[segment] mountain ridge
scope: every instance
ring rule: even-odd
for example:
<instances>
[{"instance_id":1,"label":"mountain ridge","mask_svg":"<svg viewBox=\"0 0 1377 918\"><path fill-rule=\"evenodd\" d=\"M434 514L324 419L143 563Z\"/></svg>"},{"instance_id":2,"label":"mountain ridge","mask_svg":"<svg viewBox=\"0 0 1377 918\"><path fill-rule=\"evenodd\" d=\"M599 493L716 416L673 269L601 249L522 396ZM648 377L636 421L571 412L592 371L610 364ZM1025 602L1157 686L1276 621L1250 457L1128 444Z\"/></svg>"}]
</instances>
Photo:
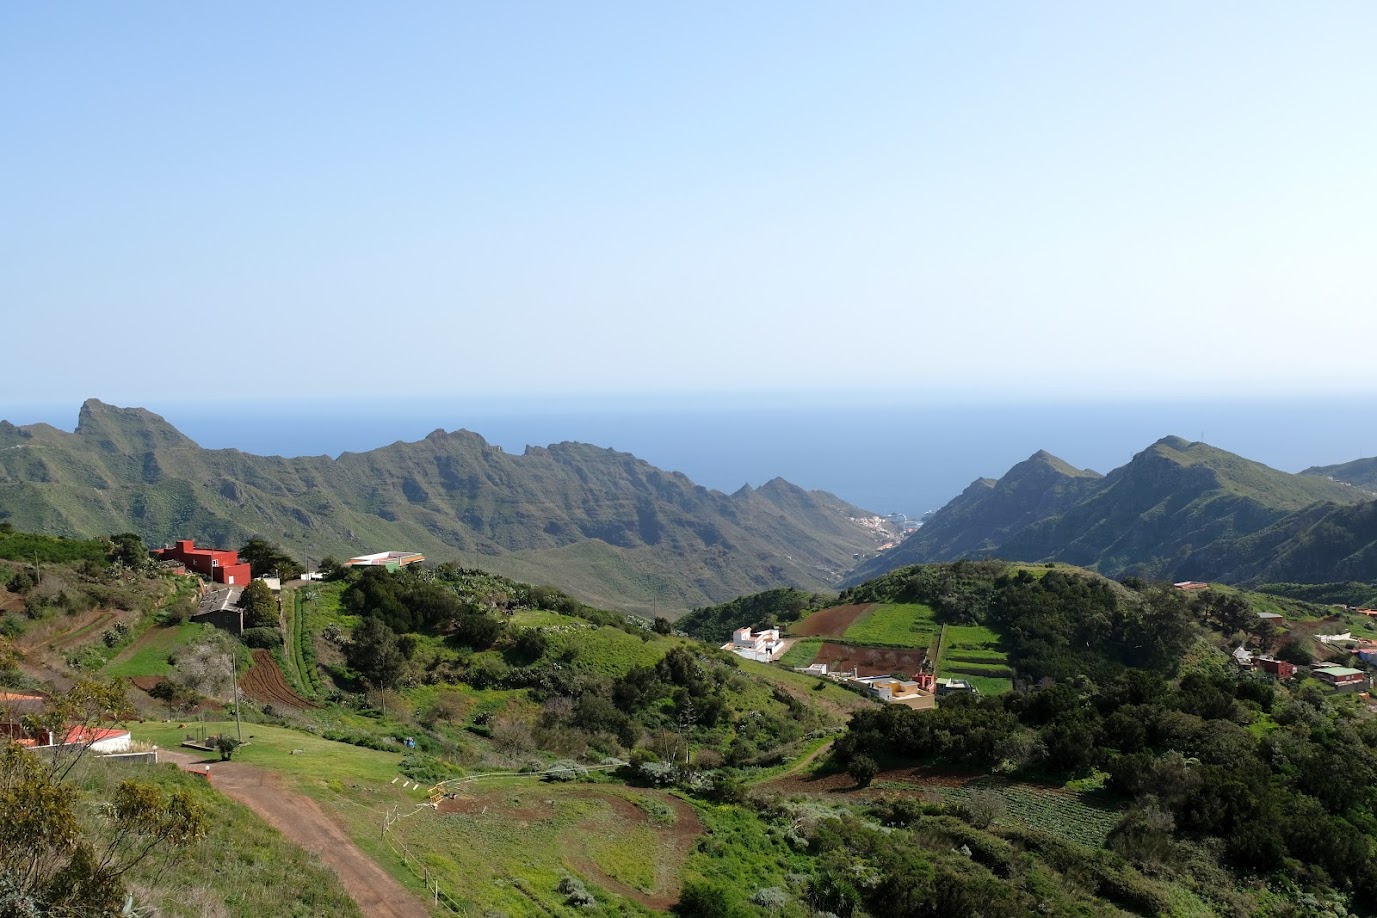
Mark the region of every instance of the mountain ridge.
<instances>
[{"instance_id":1,"label":"mountain ridge","mask_svg":"<svg viewBox=\"0 0 1377 918\"><path fill-rule=\"evenodd\" d=\"M319 555L350 555L383 548L415 549L449 560L478 559L498 572L570 583L590 600L636 611L672 612L757 589L788 585L816 588L836 581L856 553L874 548L874 534L849 518L872 515L832 495L772 481L734 497L699 485L681 473L661 470L625 452L568 441L510 454L470 430L434 431L418 442L397 441L368 451L309 457L257 456L232 449L205 450L158 415L141 408L120 408L92 399L84 403L72 434L45 425L0 427L0 450L0 514L20 528L73 536L132 530L153 543L188 537L235 547L254 534ZM669 575L678 569L686 584Z\"/></svg>"},{"instance_id":2,"label":"mountain ridge","mask_svg":"<svg viewBox=\"0 0 1377 918\"><path fill-rule=\"evenodd\" d=\"M979 479L900 546L861 565L846 580L850 584L906 564L997 557L1026 562L1059 561L1091 568L1112 576L1132 575L1172 579L1221 579L1243 582L1328 579L1371 579L1377 575L1377 552L1367 535L1367 517L1360 508L1377 495L1315 474L1290 474L1203 443L1167 435L1136 454L1129 462L1103 476L1080 472L1040 450L997 480ZM1311 550L1298 562L1296 538L1314 545L1317 530L1330 532L1331 551L1326 562ZM1332 536L1337 527L1355 544L1343 545Z\"/></svg>"}]
</instances>

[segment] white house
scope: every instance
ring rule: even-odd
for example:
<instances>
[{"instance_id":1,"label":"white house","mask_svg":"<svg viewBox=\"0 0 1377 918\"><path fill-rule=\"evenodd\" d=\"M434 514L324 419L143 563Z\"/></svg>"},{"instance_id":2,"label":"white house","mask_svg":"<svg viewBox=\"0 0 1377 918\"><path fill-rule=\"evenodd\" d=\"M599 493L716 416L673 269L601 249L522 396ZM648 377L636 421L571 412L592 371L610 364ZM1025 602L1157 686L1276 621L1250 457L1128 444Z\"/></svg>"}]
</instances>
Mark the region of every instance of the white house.
<instances>
[{"instance_id":1,"label":"white house","mask_svg":"<svg viewBox=\"0 0 1377 918\"><path fill-rule=\"evenodd\" d=\"M968 680L949 678L940 678L935 681L935 686L936 694L940 696L962 692L976 692L975 688Z\"/></svg>"},{"instance_id":2,"label":"white house","mask_svg":"<svg viewBox=\"0 0 1377 918\"><path fill-rule=\"evenodd\" d=\"M906 698L920 694L920 685L917 681L899 679L891 675L874 676L853 678L851 682L862 686L868 691L884 701L891 702L901 698Z\"/></svg>"},{"instance_id":3,"label":"white house","mask_svg":"<svg viewBox=\"0 0 1377 918\"><path fill-rule=\"evenodd\" d=\"M770 661L783 650L779 629L768 629L753 633L750 627L735 629L731 642L723 645L723 649L729 650L745 658L760 661Z\"/></svg>"},{"instance_id":4,"label":"white house","mask_svg":"<svg viewBox=\"0 0 1377 918\"><path fill-rule=\"evenodd\" d=\"M87 745L90 751L103 754L125 752L130 748L132 739L129 730L111 729L93 729L74 727L68 732L63 745Z\"/></svg>"}]
</instances>

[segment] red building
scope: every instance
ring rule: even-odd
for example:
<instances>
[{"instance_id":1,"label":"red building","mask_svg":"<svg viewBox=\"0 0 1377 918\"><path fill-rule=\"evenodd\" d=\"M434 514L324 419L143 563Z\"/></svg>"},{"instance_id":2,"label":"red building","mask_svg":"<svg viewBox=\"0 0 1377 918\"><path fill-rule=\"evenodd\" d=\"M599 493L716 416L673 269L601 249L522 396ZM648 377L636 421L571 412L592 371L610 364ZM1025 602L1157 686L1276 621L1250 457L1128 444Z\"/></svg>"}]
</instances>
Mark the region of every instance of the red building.
<instances>
[{"instance_id":1,"label":"red building","mask_svg":"<svg viewBox=\"0 0 1377 918\"><path fill-rule=\"evenodd\" d=\"M1289 662L1268 657L1260 656L1252 658L1254 668L1262 670L1281 680L1287 680L1294 677L1296 670L1296 666Z\"/></svg>"},{"instance_id":2,"label":"red building","mask_svg":"<svg viewBox=\"0 0 1377 918\"><path fill-rule=\"evenodd\" d=\"M251 569L248 563L239 561L237 551L216 549L196 548L193 540L179 540L173 548L155 549L153 553L158 559L177 561L190 570L203 575L217 583L242 586L248 584L251 579Z\"/></svg>"}]
</instances>

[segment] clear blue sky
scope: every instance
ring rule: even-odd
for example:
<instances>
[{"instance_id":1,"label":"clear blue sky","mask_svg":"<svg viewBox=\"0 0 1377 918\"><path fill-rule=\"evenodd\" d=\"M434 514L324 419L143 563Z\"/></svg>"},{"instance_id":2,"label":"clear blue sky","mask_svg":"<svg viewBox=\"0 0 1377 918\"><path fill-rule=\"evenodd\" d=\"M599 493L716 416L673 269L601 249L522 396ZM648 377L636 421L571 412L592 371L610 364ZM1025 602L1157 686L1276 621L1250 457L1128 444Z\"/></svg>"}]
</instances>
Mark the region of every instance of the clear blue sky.
<instances>
[{"instance_id":1,"label":"clear blue sky","mask_svg":"<svg viewBox=\"0 0 1377 918\"><path fill-rule=\"evenodd\" d=\"M1377 4L1354 3L787 3L234 3L7 4L0 8L0 276L6 383L0 402L157 402L182 385L225 399L285 396L688 393L899 389L933 399L1377 392L1369 345L1377 336Z\"/></svg>"}]
</instances>

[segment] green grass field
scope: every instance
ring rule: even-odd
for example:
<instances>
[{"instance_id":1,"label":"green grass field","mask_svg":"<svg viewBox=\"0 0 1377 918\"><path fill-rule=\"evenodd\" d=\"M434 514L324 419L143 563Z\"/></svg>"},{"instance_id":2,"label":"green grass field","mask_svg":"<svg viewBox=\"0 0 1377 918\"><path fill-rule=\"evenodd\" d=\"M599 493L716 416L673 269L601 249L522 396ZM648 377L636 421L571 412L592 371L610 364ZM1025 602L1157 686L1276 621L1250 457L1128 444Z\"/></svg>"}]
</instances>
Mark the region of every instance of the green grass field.
<instances>
[{"instance_id":1,"label":"green grass field","mask_svg":"<svg viewBox=\"0 0 1377 918\"><path fill-rule=\"evenodd\" d=\"M653 666L666 652L668 643L661 641L647 641L617 628L592 626L561 616L561 627L544 631L550 646L547 656L566 660L575 669L591 670L607 675L621 675L634 666Z\"/></svg>"},{"instance_id":2,"label":"green grass field","mask_svg":"<svg viewBox=\"0 0 1377 918\"><path fill-rule=\"evenodd\" d=\"M527 627L546 627L566 625L570 623L570 618L555 612L533 609L521 609L510 616L509 623L512 627L520 628Z\"/></svg>"},{"instance_id":3,"label":"green grass field","mask_svg":"<svg viewBox=\"0 0 1377 918\"><path fill-rule=\"evenodd\" d=\"M917 648L927 648L933 637L940 629L933 609L923 604L878 604L854 621L844 632L843 640L850 643L894 647Z\"/></svg>"},{"instance_id":4,"label":"green grass field","mask_svg":"<svg viewBox=\"0 0 1377 918\"><path fill-rule=\"evenodd\" d=\"M126 878L138 890L137 905L155 907L158 915L198 918L207 915L252 918L269 915L298 916L315 915L360 916L360 911L318 857L289 842L246 807L222 795L200 778L181 772L172 765L146 766L87 758L73 777L91 800L109 800L118 781L131 778L156 785L164 791L186 790L204 810L209 831L201 842L181 852L158 848Z\"/></svg>"},{"instance_id":5,"label":"green grass field","mask_svg":"<svg viewBox=\"0 0 1377 918\"><path fill-rule=\"evenodd\" d=\"M611 784L553 784L519 778L474 789L461 812L439 813L426 807L394 824L393 837L434 874L460 914L478 916L493 914L573 914L558 887L563 876L578 876L595 898L595 905L577 909L578 913L593 916L654 914L627 892L675 900L688 844L676 850L675 832L692 831L668 804L674 802L663 792L633 789ZM656 820L647 815L652 810L669 812L669 818Z\"/></svg>"},{"instance_id":6,"label":"green grass field","mask_svg":"<svg viewBox=\"0 0 1377 918\"><path fill-rule=\"evenodd\" d=\"M389 753L325 739L305 732L263 724L243 724L245 745L235 753L234 760L256 765L293 777L307 791L324 787L332 780L338 782L364 782L374 787L387 786L397 776L402 753ZM170 750L177 748L189 731L172 722L138 722L130 728L135 741L153 743ZM206 722L206 732L235 735L234 721Z\"/></svg>"},{"instance_id":7,"label":"green grass field","mask_svg":"<svg viewBox=\"0 0 1377 918\"><path fill-rule=\"evenodd\" d=\"M804 638L796 641L777 661L782 666L792 668L796 667L801 668L811 665L816 659L824 642L821 638Z\"/></svg>"},{"instance_id":8,"label":"green grass field","mask_svg":"<svg viewBox=\"0 0 1377 918\"><path fill-rule=\"evenodd\" d=\"M169 656L201 634L206 625L188 622L180 625L164 627L156 625L108 663L102 670L104 675L113 677L164 676L171 672L171 665L168 661Z\"/></svg>"},{"instance_id":9,"label":"green grass field","mask_svg":"<svg viewBox=\"0 0 1377 918\"><path fill-rule=\"evenodd\" d=\"M1012 681L1008 678L986 676L958 674L954 677L963 678L970 682L982 695L993 696L1004 694L1012 690Z\"/></svg>"},{"instance_id":10,"label":"green grass field","mask_svg":"<svg viewBox=\"0 0 1377 918\"><path fill-rule=\"evenodd\" d=\"M984 626L974 625L948 625L945 630L941 653L937 666L937 674L942 677L966 678L983 694L998 695L1010 691L1012 687L1011 672L1008 668L1006 651L1002 650L999 634Z\"/></svg>"}]
</instances>

